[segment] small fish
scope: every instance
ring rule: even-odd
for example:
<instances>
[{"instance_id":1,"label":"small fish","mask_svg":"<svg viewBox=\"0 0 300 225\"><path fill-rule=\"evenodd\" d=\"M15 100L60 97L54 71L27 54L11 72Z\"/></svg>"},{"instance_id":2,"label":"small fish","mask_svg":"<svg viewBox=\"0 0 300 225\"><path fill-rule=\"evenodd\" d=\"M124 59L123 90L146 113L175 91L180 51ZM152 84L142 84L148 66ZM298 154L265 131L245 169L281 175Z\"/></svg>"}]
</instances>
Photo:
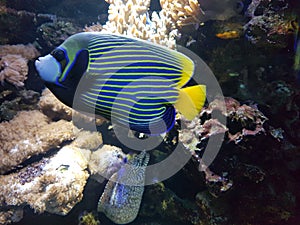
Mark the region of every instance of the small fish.
<instances>
[{"instance_id":1,"label":"small fish","mask_svg":"<svg viewBox=\"0 0 300 225\"><path fill-rule=\"evenodd\" d=\"M230 31L226 31L221 33L217 33L216 36L217 37L221 39L232 39L239 38L240 36L239 32L234 30Z\"/></svg>"},{"instance_id":2,"label":"small fish","mask_svg":"<svg viewBox=\"0 0 300 225\"><path fill-rule=\"evenodd\" d=\"M175 108L189 120L193 119L200 111L206 99L205 85L198 85L182 88L193 76L195 66L193 60L181 53L150 42L118 35L95 32L85 32L73 35L66 40L49 54L36 60L35 64L37 71L48 87L61 102L80 111L99 115L138 132L149 134L160 134L168 131L173 127L175 119Z\"/></svg>"}]
</instances>

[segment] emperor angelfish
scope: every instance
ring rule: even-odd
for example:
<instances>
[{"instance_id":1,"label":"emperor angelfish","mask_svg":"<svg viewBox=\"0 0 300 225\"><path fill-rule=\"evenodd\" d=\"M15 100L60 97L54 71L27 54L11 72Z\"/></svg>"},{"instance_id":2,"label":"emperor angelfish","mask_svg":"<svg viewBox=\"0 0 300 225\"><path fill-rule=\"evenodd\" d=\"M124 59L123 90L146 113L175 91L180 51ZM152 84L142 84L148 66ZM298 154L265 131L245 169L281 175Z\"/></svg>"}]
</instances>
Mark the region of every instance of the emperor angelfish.
<instances>
[{"instance_id":1,"label":"emperor angelfish","mask_svg":"<svg viewBox=\"0 0 300 225\"><path fill-rule=\"evenodd\" d=\"M160 134L168 131L173 127L175 120L175 108L189 120L193 119L200 111L206 99L206 92L205 85L198 85L182 88L193 77L194 69L194 62L184 54L150 42L118 35L95 32L83 32L71 36L49 54L36 60L35 65L39 74L56 97L65 104L77 110L100 115L118 124L127 126L129 129L148 134Z\"/></svg>"}]
</instances>

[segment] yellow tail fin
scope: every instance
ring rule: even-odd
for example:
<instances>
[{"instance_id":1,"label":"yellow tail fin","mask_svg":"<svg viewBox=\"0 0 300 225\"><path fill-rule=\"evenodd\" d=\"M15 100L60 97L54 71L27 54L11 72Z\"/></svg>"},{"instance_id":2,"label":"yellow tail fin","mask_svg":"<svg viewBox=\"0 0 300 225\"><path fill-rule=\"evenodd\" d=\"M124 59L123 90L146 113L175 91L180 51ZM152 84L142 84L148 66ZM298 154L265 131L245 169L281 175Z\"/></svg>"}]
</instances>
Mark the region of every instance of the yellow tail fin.
<instances>
[{"instance_id":1,"label":"yellow tail fin","mask_svg":"<svg viewBox=\"0 0 300 225\"><path fill-rule=\"evenodd\" d=\"M205 102L206 96L206 86L204 85L194 85L196 86L187 87L179 90L179 97L176 103L175 102L175 107L186 119L191 120L195 118L199 113Z\"/></svg>"}]
</instances>

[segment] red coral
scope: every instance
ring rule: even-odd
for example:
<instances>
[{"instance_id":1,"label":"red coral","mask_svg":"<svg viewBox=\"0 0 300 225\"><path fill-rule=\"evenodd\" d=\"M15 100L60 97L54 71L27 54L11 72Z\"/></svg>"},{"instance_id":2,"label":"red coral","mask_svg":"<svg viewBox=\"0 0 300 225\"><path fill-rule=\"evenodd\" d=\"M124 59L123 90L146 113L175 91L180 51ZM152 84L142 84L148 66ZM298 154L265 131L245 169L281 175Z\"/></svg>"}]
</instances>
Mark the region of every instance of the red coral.
<instances>
[{"instance_id":1,"label":"red coral","mask_svg":"<svg viewBox=\"0 0 300 225\"><path fill-rule=\"evenodd\" d=\"M238 101L234 99L229 97L224 97L225 108L220 99L217 99L212 102L205 108L201 112L200 117L210 118L213 113L214 112L218 111L224 115L227 119L227 124L218 124L219 129L223 126L223 130L227 128L227 134L229 142L233 141L237 144L246 136L251 136L266 132L264 131L263 125L267 119L263 114L263 113L259 111L255 105L241 105ZM206 132L203 133L205 138L217 134L215 129L207 129L211 126L213 121L206 120L202 126L206 125ZM215 127L220 121L214 121Z\"/></svg>"}]
</instances>

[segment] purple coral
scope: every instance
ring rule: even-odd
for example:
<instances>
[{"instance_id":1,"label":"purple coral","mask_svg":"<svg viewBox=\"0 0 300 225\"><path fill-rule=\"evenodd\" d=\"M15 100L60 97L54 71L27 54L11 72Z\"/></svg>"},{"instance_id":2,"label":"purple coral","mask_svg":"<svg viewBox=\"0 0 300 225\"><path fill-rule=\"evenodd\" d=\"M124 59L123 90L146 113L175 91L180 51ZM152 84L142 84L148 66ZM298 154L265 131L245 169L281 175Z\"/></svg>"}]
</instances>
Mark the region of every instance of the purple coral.
<instances>
[{"instance_id":1,"label":"purple coral","mask_svg":"<svg viewBox=\"0 0 300 225\"><path fill-rule=\"evenodd\" d=\"M22 171L17 174L18 177L21 184L24 185L25 183L29 183L33 181L34 179L35 178L43 174L43 169L45 165L48 161L47 159L42 159L41 161L34 165L32 165L27 167Z\"/></svg>"},{"instance_id":2,"label":"purple coral","mask_svg":"<svg viewBox=\"0 0 300 225\"><path fill-rule=\"evenodd\" d=\"M219 133L220 132L227 132L227 137L229 142L233 141L237 144L246 136L253 136L265 132L263 125L267 119L260 110L259 111L255 105L247 105L245 104L241 105L238 101L234 99L229 97L224 98L226 109L221 107L220 108L219 100L217 99L210 103L209 106L203 109L200 116L202 118L211 118L211 114L215 113L217 111L223 114L227 119L227 125L221 123L215 119L205 120L205 121L202 127L203 131L202 130L203 137L208 137Z\"/></svg>"},{"instance_id":3,"label":"purple coral","mask_svg":"<svg viewBox=\"0 0 300 225\"><path fill-rule=\"evenodd\" d=\"M236 100L229 97L224 97L224 104L218 98L211 102L208 106L203 108L199 116L192 121L181 120L182 125L187 128L180 132L179 138L185 147L189 149L194 158L199 164L198 170L204 172L206 181L211 190L209 191L214 195L218 195L222 192L229 190L233 184L231 180L226 178L224 174L221 176L212 172L204 157L207 150L204 151L208 138L225 134L226 143L234 142L236 145L249 136L255 136L261 133L265 133L264 124L267 120L261 111L259 111L256 105L251 105L241 104ZM226 117L226 125L214 117L217 114L221 114ZM259 174L256 174L259 181L264 178L263 173ZM255 173L249 173L251 176Z\"/></svg>"}]
</instances>

